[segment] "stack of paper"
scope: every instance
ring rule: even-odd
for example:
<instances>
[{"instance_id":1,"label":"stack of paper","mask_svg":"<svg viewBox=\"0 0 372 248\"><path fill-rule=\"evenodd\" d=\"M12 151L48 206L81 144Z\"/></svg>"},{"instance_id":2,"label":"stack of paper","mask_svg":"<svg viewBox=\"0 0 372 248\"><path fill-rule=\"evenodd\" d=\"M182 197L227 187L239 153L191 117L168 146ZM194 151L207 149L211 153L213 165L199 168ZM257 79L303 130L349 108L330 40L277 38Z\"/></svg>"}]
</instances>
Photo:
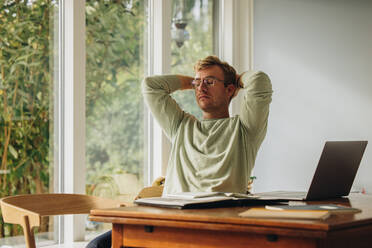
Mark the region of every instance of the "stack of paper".
<instances>
[{"instance_id":1,"label":"stack of paper","mask_svg":"<svg viewBox=\"0 0 372 248\"><path fill-rule=\"evenodd\" d=\"M307 219L324 219L328 218L331 214L336 213L357 213L362 211L359 209L344 206L333 204L312 204L308 205L270 205L263 208L252 208L239 214L243 217L260 218L284 218Z\"/></svg>"},{"instance_id":2,"label":"stack of paper","mask_svg":"<svg viewBox=\"0 0 372 248\"><path fill-rule=\"evenodd\" d=\"M361 210L356 208L334 204L308 204L304 205L269 205L265 207L266 209L273 210L302 210L323 211L329 211L332 213L340 212L341 213L356 213L361 212Z\"/></svg>"},{"instance_id":3,"label":"stack of paper","mask_svg":"<svg viewBox=\"0 0 372 248\"><path fill-rule=\"evenodd\" d=\"M295 210L270 210L263 208L252 208L239 214L239 216L243 217L258 218L275 218L296 219L320 219L320 220L328 218L330 216L330 212L325 210L324 211L320 211L302 210L301 211Z\"/></svg>"}]
</instances>

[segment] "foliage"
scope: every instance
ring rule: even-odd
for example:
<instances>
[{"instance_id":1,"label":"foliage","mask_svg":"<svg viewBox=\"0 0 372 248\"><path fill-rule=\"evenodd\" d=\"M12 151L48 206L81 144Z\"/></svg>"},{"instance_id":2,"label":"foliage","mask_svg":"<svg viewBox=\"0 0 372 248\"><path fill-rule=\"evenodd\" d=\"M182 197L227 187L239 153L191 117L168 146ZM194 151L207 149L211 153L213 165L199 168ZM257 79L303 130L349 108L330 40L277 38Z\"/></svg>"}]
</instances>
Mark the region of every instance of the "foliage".
<instances>
[{"instance_id":1,"label":"foliage","mask_svg":"<svg viewBox=\"0 0 372 248\"><path fill-rule=\"evenodd\" d=\"M31 5L26 1L17 0L13 1L0 0L0 115L0 154L1 158L0 175L0 197L9 195L33 193L46 193L49 188L50 167L51 161L49 152L51 148L52 141L49 135L52 129L52 106L51 102L52 90L51 80L53 76L51 69L53 65L52 57L53 45L51 41L54 35L50 31L50 18L54 12L54 4L49 0L36 1ZM19 233L18 229L0 224L0 235L14 235Z\"/></svg>"},{"instance_id":2,"label":"foliage","mask_svg":"<svg viewBox=\"0 0 372 248\"><path fill-rule=\"evenodd\" d=\"M143 103L140 92L140 85L144 75L144 57L146 22L146 1L134 1L131 10L119 1L87 1L86 10L87 23L86 28L87 73L86 92L87 96L86 103L87 132L86 137L88 184L94 184L98 182L101 176L113 174L125 171L137 175L141 181L143 172L144 128L143 124L144 120Z\"/></svg>"}]
</instances>

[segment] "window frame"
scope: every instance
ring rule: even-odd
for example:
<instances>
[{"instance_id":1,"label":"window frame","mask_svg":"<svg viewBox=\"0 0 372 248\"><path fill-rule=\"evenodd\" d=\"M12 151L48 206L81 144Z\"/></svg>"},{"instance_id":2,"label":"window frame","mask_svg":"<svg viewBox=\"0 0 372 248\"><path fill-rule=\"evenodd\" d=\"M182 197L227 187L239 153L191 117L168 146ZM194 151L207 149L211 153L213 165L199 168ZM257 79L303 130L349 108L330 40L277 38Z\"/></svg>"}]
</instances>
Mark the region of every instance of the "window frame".
<instances>
[{"instance_id":1,"label":"window frame","mask_svg":"<svg viewBox=\"0 0 372 248\"><path fill-rule=\"evenodd\" d=\"M85 194L85 180L80 179L85 177L85 84L85 53L85 0L60 0L59 25L59 40L60 44L59 55L59 87L58 105L57 109L59 110L57 124L59 128L58 135L58 159L55 166L59 168L59 174L55 176L58 180L58 188L56 191L62 193L70 193ZM58 231L58 242L69 244L78 240L84 240L85 232L85 216L81 215L69 215L60 218Z\"/></svg>"}]
</instances>

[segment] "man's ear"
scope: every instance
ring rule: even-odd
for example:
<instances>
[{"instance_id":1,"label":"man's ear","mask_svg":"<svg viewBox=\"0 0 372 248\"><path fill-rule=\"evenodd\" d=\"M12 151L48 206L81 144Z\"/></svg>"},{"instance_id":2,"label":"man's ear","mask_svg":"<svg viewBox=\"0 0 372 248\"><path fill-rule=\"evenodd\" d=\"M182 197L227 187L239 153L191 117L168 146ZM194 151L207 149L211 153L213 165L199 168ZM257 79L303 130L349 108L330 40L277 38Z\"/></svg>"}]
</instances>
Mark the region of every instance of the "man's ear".
<instances>
[{"instance_id":1,"label":"man's ear","mask_svg":"<svg viewBox=\"0 0 372 248\"><path fill-rule=\"evenodd\" d=\"M226 88L227 88L227 92L229 95L230 99L232 99L235 95L236 87L232 84L228 84Z\"/></svg>"}]
</instances>

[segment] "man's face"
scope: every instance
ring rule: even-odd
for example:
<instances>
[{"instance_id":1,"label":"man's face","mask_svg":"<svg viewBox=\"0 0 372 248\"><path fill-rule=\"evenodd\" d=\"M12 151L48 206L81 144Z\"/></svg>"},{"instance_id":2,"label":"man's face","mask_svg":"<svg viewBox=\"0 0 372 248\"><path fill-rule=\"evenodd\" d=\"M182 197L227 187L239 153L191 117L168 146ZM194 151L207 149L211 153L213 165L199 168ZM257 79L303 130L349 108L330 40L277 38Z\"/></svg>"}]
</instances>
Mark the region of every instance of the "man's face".
<instances>
[{"instance_id":1,"label":"man's face","mask_svg":"<svg viewBox=\"0 0 372 248\"><path fill-rule=\"evenodd\" d=\"M233 93L232 90L233 85L229 85L225 88L224 81L224 74L222 70L219 66L215 65L199 71L196 73L195 78L197 80L201 80L202 83L197 87L195 87L195 95L197 103L204 113L218 113L222 111L227 111L229 105L230 99ZM212 85L208 85L202 81L207 78L214 79L215 83Z\"/></svg>"}]
</instances>

